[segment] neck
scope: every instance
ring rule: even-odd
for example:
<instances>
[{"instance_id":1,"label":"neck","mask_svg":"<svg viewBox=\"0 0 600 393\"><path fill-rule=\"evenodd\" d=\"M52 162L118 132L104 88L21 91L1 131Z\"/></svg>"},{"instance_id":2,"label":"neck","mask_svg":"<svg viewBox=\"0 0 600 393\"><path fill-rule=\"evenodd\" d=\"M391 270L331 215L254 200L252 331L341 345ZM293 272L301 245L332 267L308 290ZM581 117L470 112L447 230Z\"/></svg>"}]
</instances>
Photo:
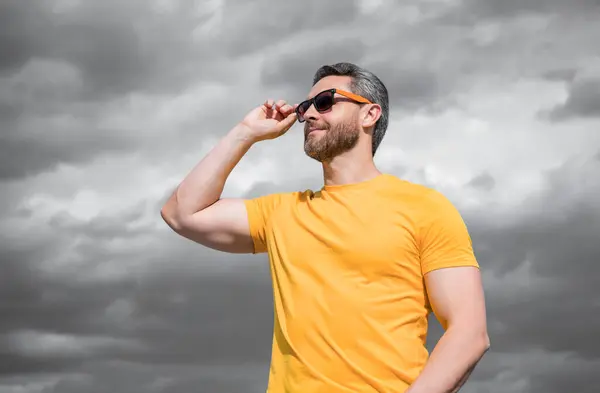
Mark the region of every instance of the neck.
<instances>
[{"instance_id":1,"label":"neck","mask_svg":"<svg viewBox=\"0 0 600 393\"><path fill-rule=\"evenodd\" d=\"M332 160L327 162L323 162L324 185L340 185L357 183L369 180L381 174L381 173L376 167L371 154L360 154L356 151L350 151L337 156Z\"/></svg>"}]
</instances>

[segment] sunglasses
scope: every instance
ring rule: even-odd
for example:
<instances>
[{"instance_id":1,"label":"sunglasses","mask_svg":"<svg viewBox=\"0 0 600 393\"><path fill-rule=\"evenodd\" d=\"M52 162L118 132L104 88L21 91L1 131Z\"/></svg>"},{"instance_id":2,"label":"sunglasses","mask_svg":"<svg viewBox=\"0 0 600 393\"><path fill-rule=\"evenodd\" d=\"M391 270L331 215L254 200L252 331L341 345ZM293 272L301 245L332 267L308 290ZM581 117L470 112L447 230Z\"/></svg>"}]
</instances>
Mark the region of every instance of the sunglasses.
<instances>
[{"instance_id":1,"label":"sunglasses","mask_svg":"<svg viewBox=\"0 0 600 393\"><path fill-rule=\"evenodd\" d=\"M363 97L343 90L333 88L321 92L309 99L302 102L297 106L296 111L298 121L301 123L305 121L304 115L313 103L316 110L320 113L327 111L335 104L334 97L336 93L359 103L372 104L369 100Z\"/></svg>"}]
</instances>

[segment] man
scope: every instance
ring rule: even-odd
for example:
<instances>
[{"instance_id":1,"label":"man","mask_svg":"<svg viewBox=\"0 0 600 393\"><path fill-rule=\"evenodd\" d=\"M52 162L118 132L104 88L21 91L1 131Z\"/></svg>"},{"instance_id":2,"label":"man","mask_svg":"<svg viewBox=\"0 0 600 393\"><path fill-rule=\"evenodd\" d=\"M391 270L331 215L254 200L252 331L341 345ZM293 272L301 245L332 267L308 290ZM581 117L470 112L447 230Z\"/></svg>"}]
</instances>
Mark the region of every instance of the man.
<instances>
[{"instance_id":1,"label":"man","mask_svg":"<svg viewBox=\"0 0 600 393\"><path fill-rule=\"evenodd\" d=\"M465 224L452 204L438 192L380 172L372 160L386 130L388 121L388 96L386 88L375 75L353 64L342 63L319 68L307 100L294 106L283 101L269 100L249 113L184 179L162 209L162 217L176 233L210 248L232 253L268 253L273 280L275 321L268 393L338 393L379 392L437 393L457 391L488 348L484 299L479 269ZM297 121L304 122L305 153L322 164L325 184L321 190L272 194L248 200L220 198L228 175L253 144L283 135ZM429 357L425 346L428 313L432 309L446 331Z\"/></svg>"}]
</instances>

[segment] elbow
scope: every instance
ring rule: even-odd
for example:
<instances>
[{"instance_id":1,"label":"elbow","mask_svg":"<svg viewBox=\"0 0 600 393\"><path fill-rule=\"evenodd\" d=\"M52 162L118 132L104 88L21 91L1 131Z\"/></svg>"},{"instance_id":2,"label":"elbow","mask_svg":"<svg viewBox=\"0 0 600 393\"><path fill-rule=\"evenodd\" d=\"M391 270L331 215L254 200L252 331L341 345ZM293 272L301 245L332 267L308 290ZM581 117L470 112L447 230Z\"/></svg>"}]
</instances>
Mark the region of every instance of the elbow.
<instances>
[{"instance_id":1,"label":"elbow","mask_svg":"<svg viewBox=\"0 0 600 393\"><path fill-rule=\"evenodd\" d=\"M160 212L161 217L163 220L169 227L174 229L175 223L175 222L171 216L169 215L169 211L164 207L163 207Z\"/></svg>"},{"instance_id":2,"label":"elbow","mask_svg":"<svg viewBox=\"0 0 600 393\"><path fill-rule=\"evenodd\" d=\"M473 333L472 335L472 339L481 355L485 354L490 348L491 344L489 334L488 336L487 330L482 330L484 331L478 331Z\"/></svg>"},{"instance_id":3,"label":"elbow","mask_svg":"<svg viewBox=\"0 0 600 393\"><path fill-rule=\"evenodd\" d=\"M490 338L489 336L487 332L486 331L484 335L483 346L483 353L485 353L490 350L491 344Z\"/></svg>"},{"instance_id":4,"label":"elbow","mask_svg":"<svg viewBox=\"0 0 600 393\"><path fill-rule=\"evenodd\" d=\"M172 203L168 202L161 208L160 213L161 217L166 224L177 233L181 232L182 227L179 219L178 221L176 210Z\"/></svg>"},{"instance_id":5,"label":"elbow","mask_svg":"<svg viewBox=\"0 0 600 393\"><path fill-rule=\"evenodd\" d=\"M463 342L468 343L468 345L472 350L482 356L491 348L491 342L486 327L476 328L471 325L469 326L464 325L459 327L455 325L447 330L454 332L451 334L457 337L462 337Z\"/></svg>"}]
</instances>

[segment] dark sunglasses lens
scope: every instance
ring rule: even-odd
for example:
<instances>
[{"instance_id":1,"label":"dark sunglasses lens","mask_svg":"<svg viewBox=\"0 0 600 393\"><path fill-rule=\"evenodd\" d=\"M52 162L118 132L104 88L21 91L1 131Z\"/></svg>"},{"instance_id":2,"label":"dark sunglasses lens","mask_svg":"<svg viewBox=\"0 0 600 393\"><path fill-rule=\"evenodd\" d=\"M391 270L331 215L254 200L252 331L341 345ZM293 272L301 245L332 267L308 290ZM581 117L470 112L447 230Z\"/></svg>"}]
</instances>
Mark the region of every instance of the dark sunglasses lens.
<instances>
[{"instance_id":1,"label":"dark sunglasses lens","mask_svg":"<svg viewBox=\"0 0 600 393\"><path fill-rule=\"evenodd\" d=\"M301 103L300 103L298 107L297 108L298 113L300 114L304 114L308 109L311 103L309 101L305 101Z\"/></svg>"},{"instance_id":2,"label":"dark sunglasses lens","mask_svg":"<svg viewBox=\"0 0 600 393\"><path fill-rule=\"evenodd\" d=\"M315 102L315 108L319 111L325 111L331 108L333 104L333 93L329 92L323 92L315 97L314 104Z\"/></svg>"},{"instance_id":3,"label":"dark sunglasses lens","mask_svg":"<svg viewBox=\"0 0 600 393\"><path fill-rule=\"evenodd\" d=\"M296 109L296 112L298 116L298 120L302 122L304 119L304 115L305 113L308 109L310 105L310 103L309 101L305 101L301 103L300 103Z\"/></svg>"}]
</instances>

